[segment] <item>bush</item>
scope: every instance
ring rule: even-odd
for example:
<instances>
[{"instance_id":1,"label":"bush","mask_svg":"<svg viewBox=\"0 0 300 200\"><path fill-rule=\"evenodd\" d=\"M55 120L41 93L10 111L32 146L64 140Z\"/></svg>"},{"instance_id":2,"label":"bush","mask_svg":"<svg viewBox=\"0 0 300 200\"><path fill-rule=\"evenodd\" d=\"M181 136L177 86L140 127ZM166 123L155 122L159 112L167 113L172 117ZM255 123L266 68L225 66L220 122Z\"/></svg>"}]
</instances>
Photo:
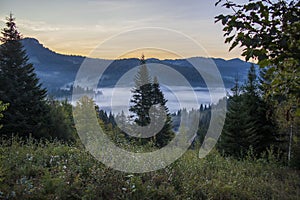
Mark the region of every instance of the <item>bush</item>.
<instances>
[{"instance_id":1,"label":"bush","mask_svg":"<svg viewBox=\"0 0 300 200\"><path fill-rule=\"evenodd\" d=\"M249 158L239 161L229 157L224 158L216 151L211 152L205 159L199 159L196 150L189 150L178 160L166 168L153 172L138 174L130 174L121 172L108 168L93 158L90 154L80 147L64 144L58 141L48 142L38 142L31 139L25 142L15 138L10 140L2 140L0 147L0 199L297 199L299 195L299 184L300 180L299 171L280 166L276 161L270 162L266 159L255 159Z\"/></svg>"}]
</instances>

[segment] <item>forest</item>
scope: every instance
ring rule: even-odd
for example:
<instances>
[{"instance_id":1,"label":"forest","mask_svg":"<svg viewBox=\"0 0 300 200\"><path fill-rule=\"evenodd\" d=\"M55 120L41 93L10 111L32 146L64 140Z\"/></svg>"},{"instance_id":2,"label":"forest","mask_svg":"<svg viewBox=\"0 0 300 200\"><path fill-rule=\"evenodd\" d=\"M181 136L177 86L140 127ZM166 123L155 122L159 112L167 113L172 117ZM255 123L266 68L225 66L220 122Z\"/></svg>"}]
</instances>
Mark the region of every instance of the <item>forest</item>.
<instances>
[{"instance_id":1,"label":"forest","mask_svg":"<svg viewBox=\"0 0 300 200\"><path fill-rule=\"evenodd\" d=\"M220 0L215 4L231 11L226 15L221 14L215 17L216 23L222 23L225 43L230 45L230 50L240 47L244 58L252 63L246 81L241 84L237 74L234 85L227 96L215 104L201 105L195 110L182 109L171 114L167 106L167 101L161 88L158 77L151 77L144 54L139 60L140 65L134 80L135 86L131 91L129 114L107 112L97 105L90 95L84 95L75 105L66 100L58 100L50 96L41 83L21 43L22 35L18 30L15 18L11 13L6 19L6 23L2 30L0 55L0 199L299 199L300 195L300 68L300 1L286 1L252 0L247 3L239 4L230 1ZM106 148L108 140L118 148L134 153L144 153L155 152L167 146L175 140L172 154L184 149L184 153L179 159L164 167L142 173L125 171L115 169L113 164L108 166L92 154L94 150L100 151L99 155L106 158L101 149ZM208 142L215 144L212 150L203 158L199 158L199 149L204 145L211 119L213 110L218 109L220 104L226 104L227 110L224 125L220 136L215 142L213 138L208 138ZM92 89L74 86L68 95L73 93L88 94L94 93ZM99 139L98 130L93 124L94 120L108 139ZM138 163L126 163L123 168L133 165L133 170L139 167ZM145 136L157 128L160 127L155 135ZM95 113L94 119L90 119L91 114ZM114 157L109 162L114 163ZM142 163L149 166L153 164Z\"/></svg>"}]
</instances>

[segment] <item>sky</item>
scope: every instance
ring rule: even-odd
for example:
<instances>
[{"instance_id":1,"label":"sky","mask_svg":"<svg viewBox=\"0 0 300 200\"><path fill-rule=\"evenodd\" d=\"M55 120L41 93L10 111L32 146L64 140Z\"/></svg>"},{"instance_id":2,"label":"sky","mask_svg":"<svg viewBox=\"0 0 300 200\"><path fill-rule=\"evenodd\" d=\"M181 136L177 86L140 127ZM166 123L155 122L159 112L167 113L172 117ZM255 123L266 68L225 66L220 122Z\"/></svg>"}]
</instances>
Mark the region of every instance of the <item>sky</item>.
<instances>
[{"instance_id":1,"label":"sky","mask_svg":"<svg viewBox=\"0 0 300 200\"><path fill-rule=\"evenodd\" d=\"M229 59L240 57L241 49L236 49L230 52L228 51L229 45L224 43L222 28L220 23L214 23L214 18L216 15L229 12L222 7L215 7L216 0L146 0L50 0L1 0L0 13L0 25L3 30L5 19L11 11L16 19L18 29L24 37L32 37L37 39L46 47L59 53L113 59L117 57L140 57L142 51L148 57L154 57L162 59L175 58L179 56L170 50L159 50L159 45L166 46L171 45L180 50L182 44L171 37L169 39L157 41L159 36L156 35L164 31L159 30L169 30L171 35L177 33L185 36L201 46L204 51L199 51L198 49L191 46L184 56L189 57L199 56ZM136 38L137 41L146 41L155 44L153 49L143 46L139 49L133 49L126 41L126 37L121 37L124 32L127 33L127 37ZM96 55L91 53L105 42L107 50L103 51ZM156 27L156 33L152 35L143 27ZM121 48L128 51L119 56L115 53ZM133 32L138 29L141 32Z\"/></svg>"}]
</instances>

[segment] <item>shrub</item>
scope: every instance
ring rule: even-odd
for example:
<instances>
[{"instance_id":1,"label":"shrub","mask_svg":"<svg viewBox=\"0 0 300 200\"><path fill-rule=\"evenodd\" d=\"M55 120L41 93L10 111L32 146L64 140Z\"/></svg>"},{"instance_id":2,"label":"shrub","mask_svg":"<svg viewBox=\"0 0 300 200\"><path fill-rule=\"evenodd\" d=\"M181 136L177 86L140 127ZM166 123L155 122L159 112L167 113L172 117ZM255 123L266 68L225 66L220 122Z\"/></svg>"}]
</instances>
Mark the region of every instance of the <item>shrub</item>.
<instances>
[{"instance_id":1,"label":"shrub","mask_svg":"<svg viewBox=\"0 0 300 200\"><path fill-rule=\"evenodd\" d=\"M299 172L280 165L275 160L270 164L268 160L248 158L244 160L236 160L230 157L224 158L217 151L213 151L203 159L198 159L198 152L194 150L189 150L177 161L164 169L153 172L138 174L130 174L121 172L108 168L96 160L81 147L64 144L58 141L51 141L38 142L31 139L25 142L15 138L10 140L2 140L0 147L0 199L126 199L297 199L299 195L299 185L300 179Z\"/></svg>"}]
</instances>

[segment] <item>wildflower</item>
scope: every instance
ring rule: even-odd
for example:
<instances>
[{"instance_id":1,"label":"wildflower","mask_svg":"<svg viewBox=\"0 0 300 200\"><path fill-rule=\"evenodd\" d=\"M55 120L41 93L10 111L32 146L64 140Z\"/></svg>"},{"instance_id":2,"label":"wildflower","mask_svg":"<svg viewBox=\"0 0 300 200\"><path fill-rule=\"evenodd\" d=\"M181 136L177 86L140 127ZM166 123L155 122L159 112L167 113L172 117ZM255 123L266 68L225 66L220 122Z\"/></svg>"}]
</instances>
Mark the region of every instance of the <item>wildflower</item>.
<instances>
[{"instance_id":1,"label":"wildflower","mask_svg":"<svg viewBox=\"0 0 300 200\"><path fill-rule=\"evenodd\" d=\"M32 161L33 160L33 156L30 154L26 154L27 160Z\"/></svg>"}]
</instances>

